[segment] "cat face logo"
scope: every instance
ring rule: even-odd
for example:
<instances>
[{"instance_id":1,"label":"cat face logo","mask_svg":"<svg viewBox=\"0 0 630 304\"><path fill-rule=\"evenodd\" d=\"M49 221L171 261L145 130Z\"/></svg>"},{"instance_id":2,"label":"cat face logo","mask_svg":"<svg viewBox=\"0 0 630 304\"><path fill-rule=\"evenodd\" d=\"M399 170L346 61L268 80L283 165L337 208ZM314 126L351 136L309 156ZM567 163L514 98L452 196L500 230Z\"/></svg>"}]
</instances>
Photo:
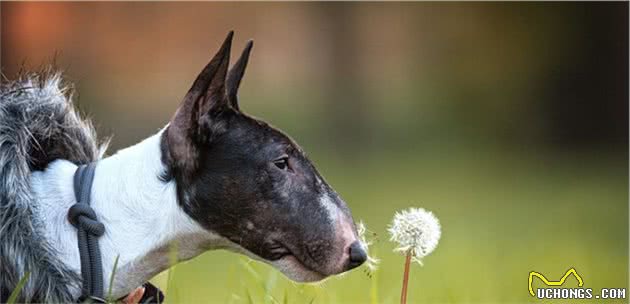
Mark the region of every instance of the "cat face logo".
<instances>
[{"instance_id":1,"label":"cat face logo","mask_svg":"<svg viewBox=\"0 0 630 304\"><path fill-rule=\"evenodd\" d=\"M532 296L536 296L532 286L533 278L537 277L542 280L542 282L548 286L562 286L569 275L574 275L578 282L578 286L581 287L584 285L582 277L578 274L574 268L570 268L559 281L549 281L545 276L540 273L534 271L530 272L528 282L529 288L529 292Z\"/></svg>"}]
</instances>

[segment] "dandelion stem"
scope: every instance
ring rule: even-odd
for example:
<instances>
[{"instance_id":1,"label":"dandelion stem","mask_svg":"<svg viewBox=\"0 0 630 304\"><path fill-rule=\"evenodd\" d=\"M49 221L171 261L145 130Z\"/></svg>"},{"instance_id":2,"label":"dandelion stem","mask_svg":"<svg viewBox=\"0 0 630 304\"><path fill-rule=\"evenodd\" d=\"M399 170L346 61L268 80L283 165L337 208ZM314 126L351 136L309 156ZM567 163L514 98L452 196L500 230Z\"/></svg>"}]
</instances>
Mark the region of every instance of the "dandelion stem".
<instances>
[{"instance_id":1,"label":"dandelion stem","mask_svg":"<svg viewBox=\"0 0 630 304\"><path fill-rule=\"evenodd\" d=\"M411 259L411 250L407 252L407 253L405 261L405 265L403 279L403 284L401 294L401 304L406 304L407 300L407 291L409 276L410 265Z\"/></svg>"}]
</instances>

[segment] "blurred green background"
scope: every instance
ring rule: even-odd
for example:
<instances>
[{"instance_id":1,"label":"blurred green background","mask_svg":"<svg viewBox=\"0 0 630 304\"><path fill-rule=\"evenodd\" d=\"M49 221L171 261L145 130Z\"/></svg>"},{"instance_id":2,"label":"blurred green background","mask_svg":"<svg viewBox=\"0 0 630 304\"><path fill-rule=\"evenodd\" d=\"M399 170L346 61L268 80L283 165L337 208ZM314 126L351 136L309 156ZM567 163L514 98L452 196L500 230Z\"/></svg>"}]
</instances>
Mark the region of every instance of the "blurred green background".
<instances>
[{"instance_id":1,"label":"blurred green background","mask_svg":"<svg viewBox=\"0 0 630 304\"><path fill-rule=\"evenodd\" d=\"M413 303L510 303L539 301L528 295L527 278L530 271L542 272L551 280L558 280L570 266L576 268L588 288L628 287L628 3L164 3L73 3L1 2L2 72L10 78L22 67L33 68L54 59L76 85L78 106L92 117L102 135L114 135L110 153L150 135L166 123L199 71L215 52L228 30L236 30L234 56L250 37L257 41L241 91L241 108L287 131L302 145L323 174L348 203L356 220L362 219L378 237L373 252L383 261L377 271L368 276L363 268L318 285L294 285L273 269L228 252L209 252L154 279L167 291L168 302L215 303L279 302L312 303L398 303L404 258L393 253L385 230L395 211L413 206L431 209L441 220L444 235L436 251L425 259L425 265L412 267L409 301ZM569 278L568 287L577 283Z\"/></svg>"}]
</instances>

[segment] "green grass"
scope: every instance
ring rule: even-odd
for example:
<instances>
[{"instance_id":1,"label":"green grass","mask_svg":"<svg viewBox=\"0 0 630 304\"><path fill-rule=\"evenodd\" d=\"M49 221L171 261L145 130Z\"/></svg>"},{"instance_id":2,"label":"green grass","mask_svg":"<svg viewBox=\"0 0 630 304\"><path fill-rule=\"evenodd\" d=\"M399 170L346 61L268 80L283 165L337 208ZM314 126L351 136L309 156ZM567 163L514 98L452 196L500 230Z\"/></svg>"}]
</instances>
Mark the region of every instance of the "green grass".
<instances>
[{"instance_id":1,"label":"green grass","mask_svg":"<svg viewBox=\"0 0 630 304\"><path fill-rule=\"evenodd\" d=\"M112 296L112 292L114 280L116 275L116 273L118 266L120 255L117 255L114 262L112 269L112 272L109 279L109 285L105 300L106 299L107 302L115 302L115 300Z\"/></svg>"},{"instance_id":2,"label":"green grass","mask_svg":"<svg viewBox=\"0 0 630 304\"><path fill-rule=\"evenodd\" d=\"M360 157L349 163L335 158L334 153L313 153L312 157L329 181L350 205L355 219L363 219L371 230L376 231L378 240L373 249L382 261L378 271L369 276L361 269L312 285L295 284L270 267L224 251L209 252L191 261L177 265L174 272L169 271L167 302L214 303L398 303L404 258L391 251L394 246L387 241L386 227L395 211L411 206L419 206L435 212L443 226L442 240L434 253L426 258L424 266L414 265L410 273L409 303L526 303L536 301L528 295L527 276L533 270L543 273L550 279L559 279L569 267L575 267L584 280L585 286L598 290L603 287L628 287L628 228L627 161L625 157L616 158L597 154L580 155L567 153L552 156L497 149L490 150L455 147L432 147L411 155L379 155ZM166 274L161 274L153 280L161 287L166 287ZM177 294L171 294L171 288L177 288Z\"/></svg>"},{"instance_id":3,"label":"green grass","mask_svg":"<svg viewBox=\"0 0 630 304\"><path fill-rule=\"evenodd\" d=\"M21 278L16 287L11 293L8 299L7 300L7 304L11 304L16 303L16 301L18 297L25 285L29 279L30 275L30 272L26 272L24 276Z\"/></svg>"}]
</instances>

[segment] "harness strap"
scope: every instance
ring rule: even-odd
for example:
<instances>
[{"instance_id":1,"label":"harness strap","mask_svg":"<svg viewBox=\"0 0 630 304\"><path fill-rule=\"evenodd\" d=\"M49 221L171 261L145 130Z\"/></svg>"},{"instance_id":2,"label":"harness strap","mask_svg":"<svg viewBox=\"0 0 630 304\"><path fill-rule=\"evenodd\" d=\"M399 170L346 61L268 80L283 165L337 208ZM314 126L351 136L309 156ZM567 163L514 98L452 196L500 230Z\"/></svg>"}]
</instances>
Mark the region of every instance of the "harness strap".
<instances>
[{"instance_id":1,"label":"harness strap","mask_svg":"<svg viewBox=\"0 0 630 304\"><path fill-rule=\"evenodd\" d=\"M92 163L79 166L75 172L74 177L74 190L77 203L70 208L68 214L68 220L77 229L78 241L78 245L81 263L81 273L83 281L82 294L81 300L90 299L94 302L104 302L103 295L103 280L102 263L99 245L98 244L98 238L104 234L105 228L103 224L99 222L95 212L90 206L90 196L96 165L96 163Z\"/></svg>"}]
</instances>

